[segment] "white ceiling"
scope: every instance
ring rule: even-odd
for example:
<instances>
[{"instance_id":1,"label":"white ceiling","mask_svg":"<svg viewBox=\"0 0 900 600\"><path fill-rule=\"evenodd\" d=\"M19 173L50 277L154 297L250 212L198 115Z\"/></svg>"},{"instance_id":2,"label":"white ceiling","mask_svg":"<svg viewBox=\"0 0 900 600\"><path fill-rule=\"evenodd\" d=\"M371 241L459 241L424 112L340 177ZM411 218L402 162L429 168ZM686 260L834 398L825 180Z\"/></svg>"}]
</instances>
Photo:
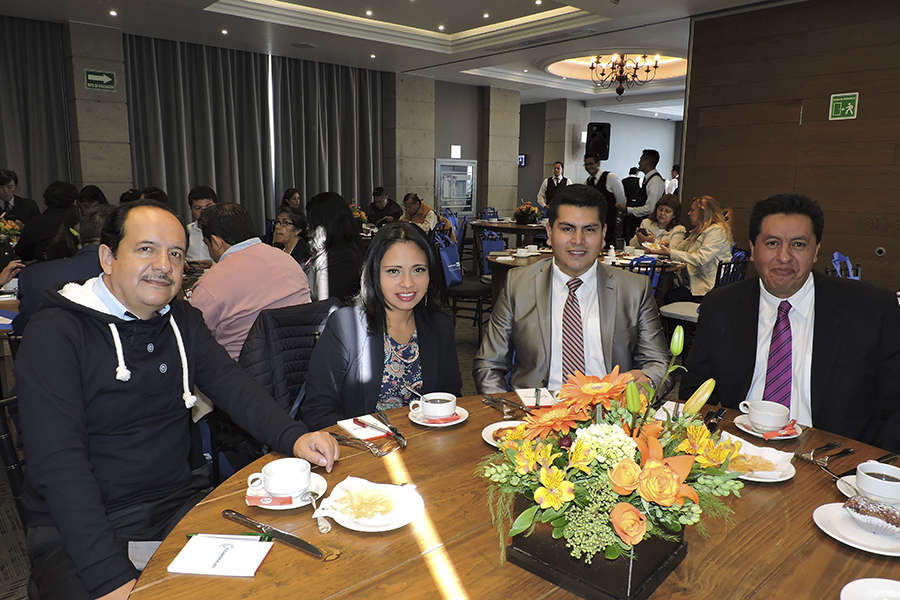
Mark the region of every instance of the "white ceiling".
<instances>
[{"instance_id":1,"label":"white ceiling","mask_svg":"<svg viewBox=\"0 0 900 600\"><path fill-rule=\"evenodd\" d=\"M687 57L690 17L742 7L755 8L768 2L741 0L574 0L567 4L545 0L538 6L530 0L187 0L0 0L0 14L61 22L71 20L121 28L122 32L396 72L411 73L459 83L499 86L520 91L523 104L559 98L581 99L593 104L612 102L605 110L661 118L680 118L678 109L683 102L684 78L653 83L626 92L622 105L616 102L613 90L594 91L589 83L562 79L544 70L547 65L561 58L613 51L639 50ZM107 14L111 8L119 12L117 18ZM437 31L437 24L445 24L444 31Z\"/></svg>"}]
</instances>

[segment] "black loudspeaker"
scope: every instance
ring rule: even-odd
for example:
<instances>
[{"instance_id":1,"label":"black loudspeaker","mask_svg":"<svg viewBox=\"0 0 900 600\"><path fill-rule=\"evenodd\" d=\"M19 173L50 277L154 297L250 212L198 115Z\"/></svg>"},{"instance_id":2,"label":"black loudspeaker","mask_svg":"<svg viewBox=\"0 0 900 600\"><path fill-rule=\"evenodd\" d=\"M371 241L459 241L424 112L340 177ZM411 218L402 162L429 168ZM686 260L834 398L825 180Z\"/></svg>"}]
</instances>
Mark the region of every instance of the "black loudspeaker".
<instances>
[{"instance_id":1,"label":"black loudspeaker","mask_svg":"<svg viewBox=\"0 0 900 600\"><path fill-rule=\"evenodd\" d=\"M595 154L599 156L600 160L607 160L609 156L610 137L611 127L610 123L590 122L587 128L587 137L585 154Z\"/></svg>"}]
</instances>

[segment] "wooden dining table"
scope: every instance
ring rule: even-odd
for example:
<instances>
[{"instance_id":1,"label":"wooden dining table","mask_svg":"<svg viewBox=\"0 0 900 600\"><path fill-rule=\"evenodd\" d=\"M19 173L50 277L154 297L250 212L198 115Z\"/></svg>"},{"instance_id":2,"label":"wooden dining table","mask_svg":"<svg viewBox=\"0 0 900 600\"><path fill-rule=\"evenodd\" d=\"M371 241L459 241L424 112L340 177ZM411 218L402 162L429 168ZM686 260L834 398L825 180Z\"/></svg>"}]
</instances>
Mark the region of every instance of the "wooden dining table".
<instances>
[{"instance_id":1,"label":"wooden dining table","mask_svg":"<svg viewBox=\"0 0 900 600\"><path fill-rule=\"evenodd\" d=\"M137 599L342 598L511 598L552 600L576 597L568 591L510 563L500 564L499 541L488 510L486 482L475 475L477 463L494 449L481 439L482 428L503 418L500 412L483 404L481 396L461 398L458 404L469 412L466 422L447 428L429 428L411 424L402 408L389 412L391 420L409 440L408 447L381 458L345 446L332 474L316 468L328 481L329 490L349 475L380 483L414 483L424 500L425 513L409 525L384 533L362 533L335 526L329 534L319 534L310 507L275 512L244 505L247 476L278 456L267 455L228 479L194 507L165 539L141 575L131 597ZM844 499L832 480L814 465L795 457L796 476L781 483L746 483L740 497L725 500L735 512L730 520L704 519L706 538L693 526L684 535L688 545L687 556L650 597L656 599L836 599L844 584L863 577L898 578L900 559L858 550L829 537L814 524L812 515L815 507ZM170 574L166 569L192 533L238 533L248 531L220 515L228 508L295 534L314 544L343 550L339 559L326 563L276 542L252 579ZM877 448L809 427L795 440L763 442L736 429L730 419L737 413L730 411L721 427L754 443L788 451L809 449L835 439L856 453L833 461L830 466L838 473L884 453Z\"/></svg>"}]
</instances>

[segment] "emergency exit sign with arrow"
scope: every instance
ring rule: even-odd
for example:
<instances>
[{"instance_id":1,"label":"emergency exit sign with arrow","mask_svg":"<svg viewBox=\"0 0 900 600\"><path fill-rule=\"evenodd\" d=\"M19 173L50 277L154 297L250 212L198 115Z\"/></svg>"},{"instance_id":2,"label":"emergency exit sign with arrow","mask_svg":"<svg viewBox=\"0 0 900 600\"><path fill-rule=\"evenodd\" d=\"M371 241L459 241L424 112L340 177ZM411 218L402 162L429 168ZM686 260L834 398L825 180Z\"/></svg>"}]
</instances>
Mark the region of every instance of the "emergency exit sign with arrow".
<instances>
[{"instance_id":1,"label":"emergency exit sign with arrow","mask_svg":"<svg viewBox=\"0 0 900 600\"><path fill-rule=\"evenodd\" d=\"M85 87L89 89L93 89L109 91L115 91L116 87L116 79L115 72L94 70L89 70L85 69Z\"/></svg>"}]
</instances>

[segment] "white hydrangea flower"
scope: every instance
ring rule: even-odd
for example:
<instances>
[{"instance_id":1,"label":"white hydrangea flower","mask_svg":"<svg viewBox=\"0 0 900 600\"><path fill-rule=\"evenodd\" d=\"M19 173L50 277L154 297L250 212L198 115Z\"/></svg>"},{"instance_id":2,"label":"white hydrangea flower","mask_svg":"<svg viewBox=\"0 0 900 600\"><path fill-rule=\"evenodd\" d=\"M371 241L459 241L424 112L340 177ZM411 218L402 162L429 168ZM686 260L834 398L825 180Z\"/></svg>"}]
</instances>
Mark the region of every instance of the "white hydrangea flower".
<instances>
[{"instance_id":1,"label":"white hydrangea flower","mask_svg":"<svg viewBox=\"0 0 900 600\"><path fill-rule=\"evenodd\" d=\"M594 423L587 427L579 428L576 432L576 440L581 440L592 448L597 462L603 466L610 468L614 467L619 461L626 457L633 458L637 447L635 441L625 433L620 426L603 423Z\"/></svg>"}]
</instances>

